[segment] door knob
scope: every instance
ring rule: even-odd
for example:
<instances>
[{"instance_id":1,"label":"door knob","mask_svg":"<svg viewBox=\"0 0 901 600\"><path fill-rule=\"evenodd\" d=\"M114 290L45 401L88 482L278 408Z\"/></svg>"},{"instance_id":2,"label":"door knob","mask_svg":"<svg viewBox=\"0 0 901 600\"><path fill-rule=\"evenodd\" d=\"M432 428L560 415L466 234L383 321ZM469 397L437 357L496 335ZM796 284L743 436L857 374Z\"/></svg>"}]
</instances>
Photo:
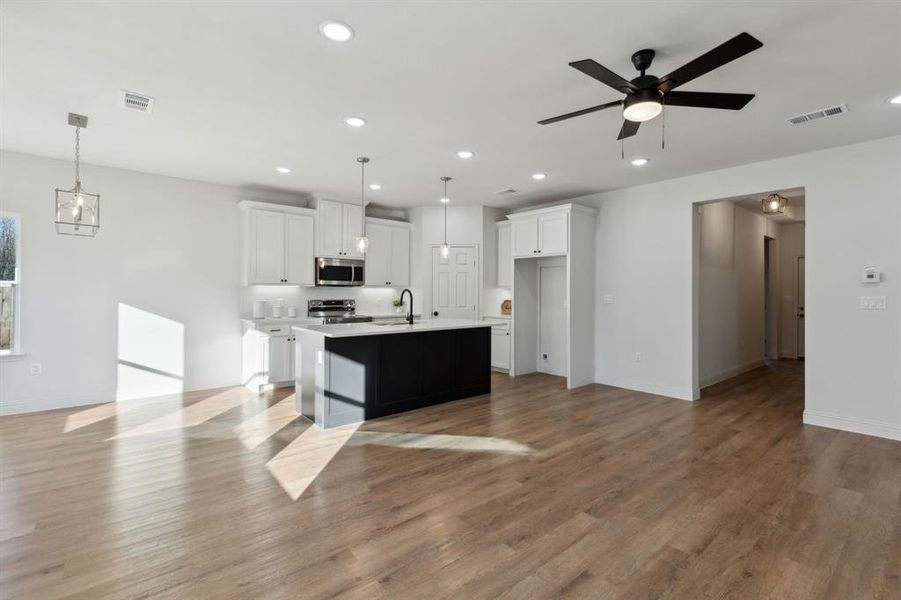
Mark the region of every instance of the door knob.
<instances>
[{"instance_id":1,"label":"door knob","mask_svg":"<svg viewBox=\"0 0 901 600\"><path fill-rule=\"evenodd\" d=\"M439 312L438 314L438 311L434 311L433 314L433 316L438 316Z\"/></svg>"}]
</instances>

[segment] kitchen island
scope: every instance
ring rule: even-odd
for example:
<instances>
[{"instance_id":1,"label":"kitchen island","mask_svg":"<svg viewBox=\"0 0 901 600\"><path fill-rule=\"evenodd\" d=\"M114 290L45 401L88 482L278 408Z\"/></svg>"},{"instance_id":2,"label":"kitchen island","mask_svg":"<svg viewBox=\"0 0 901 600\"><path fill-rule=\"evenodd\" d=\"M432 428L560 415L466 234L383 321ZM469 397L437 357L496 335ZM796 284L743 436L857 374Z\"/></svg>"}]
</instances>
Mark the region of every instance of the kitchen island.
<instances>
[{"instance_id":1,"label":"kitchen island","mask_svg":"<svg viewBox=\"0 0 901 600\"><path fill-rule=\"evenodd\" d=\"M328 428L352 423L490 392L490 322L456 319L433 319L414 322L374 323L342 323L326 325L300 325L293 327L295 343L295 409L320 427Z\"/></svg>"}]
</instances>

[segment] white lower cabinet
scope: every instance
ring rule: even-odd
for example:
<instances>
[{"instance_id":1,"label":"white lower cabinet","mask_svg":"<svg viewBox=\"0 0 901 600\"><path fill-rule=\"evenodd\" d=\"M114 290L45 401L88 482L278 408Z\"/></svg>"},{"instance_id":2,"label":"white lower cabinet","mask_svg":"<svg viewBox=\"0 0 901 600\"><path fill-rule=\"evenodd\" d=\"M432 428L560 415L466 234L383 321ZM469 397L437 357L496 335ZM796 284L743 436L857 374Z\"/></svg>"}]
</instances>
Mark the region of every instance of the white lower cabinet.
<instances>
[{"instance_id":1,"label":"white lower cabinet","mask_svg":"<svg viewBox=\"0 0 901 600\"><path fill-rule=\"evenodd\" d=\"M295 369L294 353L295 339L291 332L292 323L286 322L277 324L267 325L246 326L243 338L243 385L249 389L258 392L277 387L294 385Z\"/></svg>"},{"instance_id":2,"label":"white lower cabinet","mask_svg":"<svg viewBox=\"0 0 901 600\"><path fill-rule=\"evenodd\" d=\"M510 328L508 323L504 325L499 325L491 327L491 364L492 368L506 370L510 370Z\"/></svg>"}]
</instances>

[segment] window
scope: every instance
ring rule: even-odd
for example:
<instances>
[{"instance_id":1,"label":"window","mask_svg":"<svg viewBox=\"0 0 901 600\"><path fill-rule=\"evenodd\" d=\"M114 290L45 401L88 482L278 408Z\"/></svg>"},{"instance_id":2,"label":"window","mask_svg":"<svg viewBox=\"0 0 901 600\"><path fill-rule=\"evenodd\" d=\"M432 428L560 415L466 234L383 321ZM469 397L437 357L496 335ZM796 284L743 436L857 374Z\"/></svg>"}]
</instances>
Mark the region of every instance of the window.
<instances>
[{"instance_id":1,"label":"window","mask_svg":"<svg viewBox=\"0 0 901 600\"><path fill-rule=\"evenodd\" d=\"M0 214L0 354L8 354L19 349L18 330L18 308L20 243L19 236L19 220L17 216L6 214Z\"/></svg>"}]
</instances>

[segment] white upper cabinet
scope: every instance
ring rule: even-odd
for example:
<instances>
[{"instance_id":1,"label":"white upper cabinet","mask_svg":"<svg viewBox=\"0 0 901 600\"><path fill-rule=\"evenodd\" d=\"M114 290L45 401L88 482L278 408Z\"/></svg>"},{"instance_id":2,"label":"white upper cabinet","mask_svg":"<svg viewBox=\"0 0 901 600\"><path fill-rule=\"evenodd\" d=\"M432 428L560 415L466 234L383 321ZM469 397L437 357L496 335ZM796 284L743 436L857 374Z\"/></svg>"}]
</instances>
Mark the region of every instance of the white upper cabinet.
<instances>
[{"instance_id":1,"label":"white upper cabinet","mask_svg":"<svg viewBox=\"0 0 901 600\"><path fill-rule=\"evenodd\" d=\"M566 254L569 250L569 234L568 227L570 214L568 209L542 209L527 213L513 214L508 217L512 222L513 256L517 258Z\"/></svg>"},{"instance_id":2,"label":"white upper cabinet","mask_svg":"<svg viewBox=\"0 0 901 600\"><path fill-rule=\"evenodd\" d=\"M539 254L543 255L556 254L564 254L568 252L569 246L568 225L569 215L566 213L554 213L556 214L541 215L538 219Z\"/></svg>"},{"instance_id":3,"label":"white upper cabinet","mask_svg":"<svg viewBox=\"0 0 901 600\"><path fill-rule=\"evenodd\" d=\"M364 255L357 249L357 239L362 235L362 207L355 204L343 204L343 249L345 257L356 258L364 258Z\"/></svg>"},{"instance_id":4,"label":"white upper cabinet","mask_svg":"<svg viewBox=\"0 0 901 600\"><path fill-rule=\"evenodd\" d=\"M318 224L316 242L318 256L333 257L343 257L343 231L344 211L342 203L326 200L320 200L317 207Z\"/></svg>"},{"instance_id":5,"label":"white upper cabinet","mask_svg":"<svg viewBox=\"0 0 901 600\"><path fill-rule=\"evenodd\" d=\"M298 285L313 285L315 281L315 218L311 215L285 214L285 220L286 224L285 229L286 256L285 275L286 283Z\"/></svg>"},{"instance_id":6,"label":"white upper cabinet","mask_svg":"<svg viewBox=\"0 0 901 600\"><path fill-rule=\"evenodd\" d=\"M497 222L497 287L512 287L512 271L513 267L512 248L512 234L511 225L508 220L507 222Z\"/></svg>"},{"instance_id":7,"label":"white upper cabinet","mask_svg":"<svg viewBox=\"0 0 901 600\"><path fill-rule=\"evenodd\" d=\"M369 239L369 248L366 256L365 277L366 286L393 286L404 287L409 285L410 251L410 225L406 223L371 218L367 220L366 232Z\"/></svg>"},{"instance_id":8,"label":"white upper cabinet","mask_svg":"<svg viewBox=\"0 0 901 600\"><path fill-rule=\"evenodd\" d=\"M316 205L318 218L317 241L317 256L340 258L365 258L357 249L357 240L361 234L362 222L361 224L362 210L358 204L347 204L329 200L317 200Z\"/></svg>"},{"instance_id":9,"label":"white upper cabinet","mask_svg":"<svg viewBox=\"0 0 901 600\"><path fill-rule=\"evenodd\" d=\"M245 224L245 284L279 284L314 285L314 246L315 212L308 209L265 204L254 202L242 202L241 207L246 211Z\"/></svg>"},{"instance_id":10,"label":"white upper cabinet","mask_svg":"<svg viewBox=\"0 0 901 600\"><path fill-rule=\"evenodd\" d=\"M514 221L512 225L513 251L513 255L517 257L529 256L537 254L538 246L538 217L531 217Z\"/></svg>"}]
</instances>

